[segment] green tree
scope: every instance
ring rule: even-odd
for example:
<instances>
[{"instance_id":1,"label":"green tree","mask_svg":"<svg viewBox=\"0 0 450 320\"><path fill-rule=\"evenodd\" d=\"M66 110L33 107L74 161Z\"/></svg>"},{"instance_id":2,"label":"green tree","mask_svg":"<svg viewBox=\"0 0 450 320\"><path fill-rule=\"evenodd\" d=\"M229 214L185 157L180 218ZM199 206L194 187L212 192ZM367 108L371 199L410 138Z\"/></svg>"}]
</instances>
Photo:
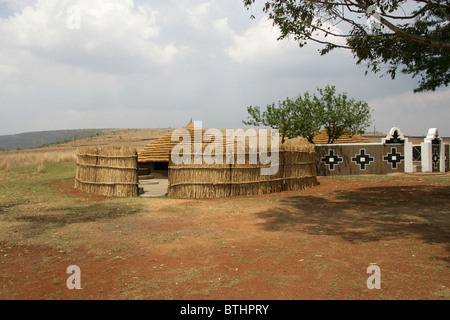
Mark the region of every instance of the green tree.
<instances>
[{"instance_id":1,"label":"green tree","mask_svg":"<svg viewBox=\"0 0 450 320\"><path fill-rule=\"evenodd\" d=\"M278 107L273 103L267 106L264 112L257 106L251 106L247 108L248 114L248 120L243 122L244 124L258 126L262 125L279 130L283 144L287 138L294 138L300 136L305 138L312 144L316 134L324 127L327 131L329 138L328 143L332 143L345 133L358 134L363 133L366 128L370 125L370 109L367 103L363 101L358 101L348 98L347 93L337 94L334 86L327 86L323 89L318 89L319 96L313 95L312 97L308 92L293 99L287 98L283 101L278 101Z\"/></svg>"},{"instance_id":2,"label":"green tree","mask_svg":"<svg viewBox=\"0 0 450 320\"><path fill-rule=\"evenodd\" d=\"M336 90L334 86L326 86L325 89L318 89L321 98L316 98L322 111L321 115L321 119L323 126L326 130L329 138L327 143L332 143L341 136L346 133L350 133L351 135L364 133L366 128L370 126L371 121L370 108L366 102L353 99L348 97L346 93L336 94Z\"/></svg>"},{"instance_id":3,"label":"green tree","mask_svg":"<svg viewBox=\"0 0 450 320\"><path fill-rule=\"evenodd\" d=\"M394 79L398 70L413 77L420 76L415 92L426 91L433 91L442 86L447 86L450 79L450 4L448 0L420 0L410 1L400 0L396 1L390 0L340 0L336 1L322 0L265 0L264 11L281 31L280 39L292 37L302 47L311 41L321 44L320 54L324 55L337 48L349 49L352 53L357 64L366 65L366 72L379 72L383 70ZM256 0L243 0L245 6L249 9Z\"/></svg>"},{"instance_id":4,"label":"green tree","mask_svg":"<svg viewBox=\"0 0 450 320\"><path fill-rule=\"evenodd\" d=\"M324 108L319 99L315 96L311 97L307 91L303 96L299 95L295 100L291 101L294 112L294 124L293 129L289 137L291 138L300 136L306 138L310 143L314 143L314 139L315 135L319 132L323 124Z\"/></svg>"},{"instance_id":5,"label":"green tree","mask_svg":"<svg viewBox=\"0 0 450 320\"><path fill-rule=\"evenodd\" d=\"M286 138L291 138L293 130L294 122L294 117L292 105L289 101L289 98L284 101L279 101L277 108L274 103L266 106L266 111L261 112L260 107L256 106L249 106L247 110L249 114L249 118L247 121L243 121L244 124L258 126L262 125L274 129L278 129L282 140L281 142L284 143Z\"/></svg>"}]
</instances>

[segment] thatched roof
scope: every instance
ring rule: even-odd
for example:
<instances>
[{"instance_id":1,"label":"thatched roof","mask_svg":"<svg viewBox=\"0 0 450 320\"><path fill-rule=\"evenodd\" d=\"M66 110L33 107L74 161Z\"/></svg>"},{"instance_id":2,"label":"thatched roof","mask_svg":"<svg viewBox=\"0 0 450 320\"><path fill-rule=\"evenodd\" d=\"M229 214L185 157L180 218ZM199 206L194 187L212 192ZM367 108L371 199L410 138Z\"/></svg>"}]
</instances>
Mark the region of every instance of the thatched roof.
<instances>
[{"instance_id":1,"label":"thatched roof","mask_svg":"<svg viewBox=\"0 0 450 320\"><path fill-rule=\"evenodd\" d=\"M138 152L138 162L169 162L169 158L171 150L180 142L171 140L173 132L170 132L144 147L141 151ZM186 126L180 129L185 129L189 131L193 144L194 140L194 130L195 128L192 119ZM205 129L202 129L203 134L204 133Z\"/></svg>"},{"instance_id":2,"label":"thatched roof","mask_svg":"<svg viewBox=\"0 0 450 320\"><path fill-rule=\"evenodd\" d=\"M138 162L169 162L170 154L173 148L179 144L182 140L181 136L178 140L172 141L172 135L179 129L175 129L175 130L159 138L146 146L140 151L138 153ZM191 150L191 154L194 153L195 131L200 129L195 127L192 119L184 128L180 128L188 131L191 139L190 144ZM212 143L214 140L212 141L202 141L202 151L208 145ZM206 136L207 129L201 128L202 138ZM226 145L224 143L224 149L224 153Z\"/></svg>"},{"instance_id":3,"label":"thatched roof","mask_svg":"<svg viewBox=\"0 0 450 320\"><path fill-rule=\"evenodd\" d=\"M170 153L174 147L180 143L178 140L174 141L171 140L174 131L159 138L146 146L140 151L138 153L138 162L169 162ZM280 149L283 150L309 151L313 150L307 142L294 139L282 145L280 141ZM189 132L191 139L191 153L194 153L194 132L196 128L191 120L188 125L182 128ZM223 151L225 153L227 140L226 142L225 130L222 129L223 139ZM211 144L211 141L203 141L202 150L207 146ZM234 143L235 154L237 151L237 139L235 136ZM202 137L204 136L208 129L202 129ZM267 144L270 149L270 137L269 135ZM246 145L246 149L248 152L248 145Z\"/></svg>"},{"instance_id":4,"label":"thatched roof","mask_svg":"<svg viewBox=\"0 0 450 320\"><path fill-rule=\"evenodd\" d=\"M357 143L370 143L370 140L359 135L352 135L348 133L346 133L339 138L334 140L333 144ZM315 136L313 140L315 144L327 144L329 136L328 135L326 129L323 129Z\"/></svg>"}]
</instances>

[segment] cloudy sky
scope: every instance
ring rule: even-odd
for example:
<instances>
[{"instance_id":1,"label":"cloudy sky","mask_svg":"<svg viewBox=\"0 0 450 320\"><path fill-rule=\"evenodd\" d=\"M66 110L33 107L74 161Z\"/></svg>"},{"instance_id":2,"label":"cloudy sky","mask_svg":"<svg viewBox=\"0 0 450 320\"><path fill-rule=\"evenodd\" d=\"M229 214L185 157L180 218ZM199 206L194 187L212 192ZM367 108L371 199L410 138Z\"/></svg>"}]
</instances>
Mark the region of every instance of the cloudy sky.
<instances>
[{"instance_id":1,"label":"cloudy sky","mask_svg":"<svg viewBox=\"0 0 450 320\"><path fill-rule=\"evenodd\" d=\"M335 51L326 56L320 56L314 43L301 49L294 41L277 41L278 31L257 6L247 12L242 0L174 0L170 1L118 0L13 0L0 2L0 135L45 130L91 128L124 128L181 127L188 123L190 119L202 121L205 128L244 127L241 121L247 118L246 108L250 105L265 105L307 92L315 93L318 86L335 85L338 92L346 92L350 97L368 102L372 109L373 124L367 131L388 132L391 127L398 126L407 135L425 135L430 127L438 127L441 136L450 136L450 88L442 88L434 92L413 94L417 79L399 75L395 80L375 74L364 75L365 68L356 65L349 52Z\"/></svg>"}]
</instances>

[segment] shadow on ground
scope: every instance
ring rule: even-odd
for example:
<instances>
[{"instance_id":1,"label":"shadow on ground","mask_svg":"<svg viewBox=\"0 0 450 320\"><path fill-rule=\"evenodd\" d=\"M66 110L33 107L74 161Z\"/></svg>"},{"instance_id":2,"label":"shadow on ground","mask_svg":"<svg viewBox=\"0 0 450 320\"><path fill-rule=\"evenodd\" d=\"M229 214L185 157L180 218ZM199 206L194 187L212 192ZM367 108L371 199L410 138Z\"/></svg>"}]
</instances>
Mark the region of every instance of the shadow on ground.
<instances>
[{"instance_id":1,"label":"shadow on ground","mask_svg":"<svg viewBox=\"0 0 450 320\"><path fill-rule=\"evenodd\" d=\"M261 225L265 230L274 231L302 231L314 235L324 235L337 236L349 242L362 242L377 241L387 238L394 238L409 235L416 236L428 243L440 243L447 244L447 248L450 252L450 186L398 186L396 187L369 187L348 191L337 191L331 196L297 196L284 199L280 201L280 205L272 209L257 213L258 217L266 221Z\"/></svg>"},{"instance_id":2,"label":"shadow on ground","mask_svg":"<svg viewBox=\"0 0 450 320\"><path fill-rule=\"evenodd\" d=\"M130 207L113 205L102 203L94 203L86 206L58 208L56 209L47 209L44 213L29 215L20 215L14 219L20 222L27 222L27 224L21 226L23 236L27 238L41 234L51 229L62 228L68 225L79 223L102 221L108 221L130 215L134 214L138 211Z\"/></svg>"}]
</instances>

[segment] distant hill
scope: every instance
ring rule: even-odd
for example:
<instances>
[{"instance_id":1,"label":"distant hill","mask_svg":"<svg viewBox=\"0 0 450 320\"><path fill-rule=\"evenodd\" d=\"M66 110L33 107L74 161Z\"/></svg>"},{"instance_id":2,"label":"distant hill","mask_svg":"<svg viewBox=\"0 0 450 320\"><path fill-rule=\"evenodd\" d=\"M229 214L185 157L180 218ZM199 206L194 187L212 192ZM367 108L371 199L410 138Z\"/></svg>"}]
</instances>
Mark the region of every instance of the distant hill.
<instances>
[{"instance_id":1,"label":"distant hill","mask_svg":"<svg viewBox=\"0 0 450 320\"><path fill-rule=\"evenodd\" d=\"M7 150L28 149L47 146L51 148L75 148L79 146L125 145L136 148L139 150L156 139L174 130L170 128L149 128L117 129L111 128L109 129L83 129L61 130L32 132L0 136L0 151ZM381 138L387 137L384 133L366 133L361 136L372 142L381 142ZM407 136L410 142L417 144L423 142L424 137L419 137ZM443 137L444 143L450 143L450 137Z\"/></svg>"},{"instance_id":2,"label":"distant hill","mask_svg":"<svg viewBox=\"0 0 450 320\"><path fill-rule=\"evenodd\" d=\"M34 148L58 143L62 143L86 137L101 135L103 131L100 129L75 129L71 130L56 130L48 131L32 132L9 135L4 135L0 136L0 150L12 150Z\"/></svg>"}]
</instances>

